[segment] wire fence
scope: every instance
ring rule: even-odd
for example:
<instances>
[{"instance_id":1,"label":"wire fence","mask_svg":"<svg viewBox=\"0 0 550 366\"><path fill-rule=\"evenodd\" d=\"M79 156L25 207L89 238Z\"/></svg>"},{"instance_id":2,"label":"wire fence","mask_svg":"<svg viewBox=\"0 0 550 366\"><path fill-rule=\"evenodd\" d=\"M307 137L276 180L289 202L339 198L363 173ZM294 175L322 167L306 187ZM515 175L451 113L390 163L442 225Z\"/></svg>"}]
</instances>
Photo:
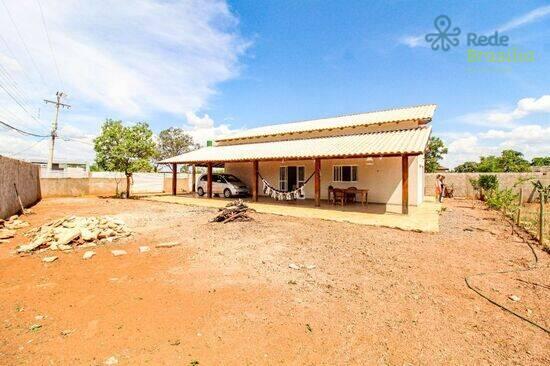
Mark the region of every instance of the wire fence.
<instances>
[{"instance_id":1,"label":"wire fence","mask_svg":"<svg viewBox=\"0 0 550 366\"><path fill-rule=\"evenodd\" d=\"M550 204L547 199L545 204L541 204L539 197L539 202L524 203L520 203L515 214L516 218L516 223L524 228L535 237L538 239L541 244L547 248L550 248Z\"/></svg>"}]
</instances>

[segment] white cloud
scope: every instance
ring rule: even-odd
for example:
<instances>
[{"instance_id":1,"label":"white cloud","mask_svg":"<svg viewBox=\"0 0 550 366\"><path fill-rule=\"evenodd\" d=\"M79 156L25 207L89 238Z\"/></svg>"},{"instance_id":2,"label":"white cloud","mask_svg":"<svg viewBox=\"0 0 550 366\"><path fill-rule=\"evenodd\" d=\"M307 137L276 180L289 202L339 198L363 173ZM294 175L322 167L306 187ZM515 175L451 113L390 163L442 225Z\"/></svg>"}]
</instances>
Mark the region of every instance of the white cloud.
<instances>
[{"instance_id":1,"label":"white cloud","mask_svg":"<svg viewBox=\"0 0 550 366\"><path fill-rule=\"evenodd\" d=\"M546 16L550 15L550 5L546 6L542 6L522 15L515 18L497 28L499 32L503 32L510 31L514 29L531 23L541 19Z\"/></svg>"},{"instance_id":2,"label":"white cloud","mask_svg":"<svg viewBox=\"0 0 550 366\"><path fill-rule=\"evenodd\" d=\"M400 44L406 45L407 46L411 48L422 47L428 47L428 43L425 40L424 35L408 35L402 37L398 40Z\"/></svg>"},{"instance_id":3,"label":"white cloud","mask_svg":"<svg viewBox=\"0 0 550 366\"><path fill-rule=\"evenodd\" d=\"M221 124L216 126L212 118L207 114L205 114L201 117L191 111L186 114L186 122L183 127L186 129L193 138L195 142L205 147L207 140L214 140L219 137L229 135L238 131L237 129L231 129L230 124Z\"/></svg>"},{"instance_id":4,"label":"white cloud","mask_svg":"<svg viewBox=\"0 0 550 366\"><path fill-rule=\"evenodd\" d=\"M119 118L132 121L153 120L160 115L188 116L206 108L211 97L216 94L219 83L238 77L240 70L240 58L251 44L239 34L238 19L223 0L192 0L171 2L150 0L120 1L51 0L41 2L63 84L58 79L53 58L49 48L36 0L4 0L32 57L28 55L6 12L0 10L0 33L9 43L6 49L0 41L0 63L12 79L17 81L16 85L8 84L7 76L0 71L0 83L8 85L29 112L36 115L41 109L42 125L35 121L0 89L0 119L11 121L15 125L47 133L49 122L53 115L53 107L43 105L42 98L52 98L57 90L63 90L69 94L67 101L74 107L69 111L63 111L60 126L74 126L72 133L88 134L97 133L99 125L107 117ZM60 142L59 156L65 153Z\"/></svg>"},{"instance_id":5,"label":"white cloud","mask_svg":"<svg viewBox=\"0 0 550 366\"><path fill-rule=\"evenodd\" d=\"M550 95L544 95L538 98L532 98L532 97L520 99L517 103L515 108L506 108L492 109L484 111L465 114L456 118L457 121L474 125L485 126L513 127L517 125L517 121L525 118L531 115L539 113L550 113Z\"/></svg>"}]
</instances>

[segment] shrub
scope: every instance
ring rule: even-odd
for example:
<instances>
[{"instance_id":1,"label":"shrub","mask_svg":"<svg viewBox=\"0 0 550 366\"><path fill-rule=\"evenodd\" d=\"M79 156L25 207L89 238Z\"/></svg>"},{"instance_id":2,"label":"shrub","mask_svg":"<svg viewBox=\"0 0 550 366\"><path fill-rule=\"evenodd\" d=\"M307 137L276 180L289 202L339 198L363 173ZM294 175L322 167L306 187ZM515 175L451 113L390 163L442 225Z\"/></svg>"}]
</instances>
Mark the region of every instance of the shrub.
<instances>
[{"instance_id":1,"label":"shrub","mask_svg":"<svg viewBox=\"0 0 550 366\"><path fill-rule=\"evenodd\" d=\"M515 211L517 204L518 194L514 193L511 188L500 190L497 188L488 191L486 195L486 202L489 207L493 209L500 210L504 212L504 214L509 214Z\"/></svg>"},{"instance_id":2,"label":"shrub","mask_svg":"<svg viewBox=\"0 0 550 366\"><path fill-rule=\"evenodd\" d=\"M485 200L487 193L493 190L498 190L498 180L496 175L480 175L478 179L470 179L470 182L474 190L478 191L479 199Z\"/></svg>"}]
</instances>

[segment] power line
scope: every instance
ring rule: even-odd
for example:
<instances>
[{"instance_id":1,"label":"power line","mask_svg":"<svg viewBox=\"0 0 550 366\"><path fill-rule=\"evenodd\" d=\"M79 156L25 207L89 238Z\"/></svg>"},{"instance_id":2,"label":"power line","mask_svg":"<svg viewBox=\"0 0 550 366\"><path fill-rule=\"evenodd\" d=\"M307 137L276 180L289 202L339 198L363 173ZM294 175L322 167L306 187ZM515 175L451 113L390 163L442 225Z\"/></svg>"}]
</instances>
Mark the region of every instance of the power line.
<instances>
[{"instance_id":1,"label":"power line","mask_svg":"<svg viewBox=\"0 0 550 366\"><path fill-rule=\"evenodd\" d=\"M20 101L10 93L10 91L4 87L2 83L0 83L0 88L4 90L12 100L16 102L29 116L35 120L40 123L43 123L40 121L30 113Z\"/></svg>"},{"instance_id":2,"label":"power line","mask_svg":"<svg viewBox=\"0 0 550 366\"><path fill-rule=\"evenodd\" d=\"M8 155L15 156L19 155L33 148L37 145L42 142L47 138L50 136L45 136L47 137L42 138L30 146L24 149L13 154L10 154Z\"/></svg>"},{"instance_id":3,"label":"power line","mask_svg":"<svg viewBox=\"0 0 550 366\"><path fill-rule=\"evenodd\" d=\"M25 92L21 90L17 87L17 83L14 79L9 73L7 69L0 65L0 81L3 80L6 82L5 87L7 88L9 87L11 92L13 93L15 97L20 99L21 104L25 104L31 110L33 107L28 101L32 99ZM40 120L40 123L44 124L44 122ZM35 118L34 117L31 113L31 117Z\"/></svg>"},{"instance_id":4,"label":"power line","mask_svg":"<svg viewBox=\"0 0 550 366\"><path fill-rule=\"evenodd\" d=\"M22 130L9 124L5 122L0 120L0 125L2 125L19 133L23 135L31 136L35 137L46 138L50 137L50 135L41 135L37 134Z\"/></svg>"},{"instance_id":5,"label":"power line","mask_svg":"<svg viewBox=\"0 0 550 366\"><path fill-rule=\"evenodd\" d=\"M63 82L61 76L54 50L48 30L45 19L43 11L40 0L36 0L37 3L39 7L43 25L45 30L46 36L49 46L56 70L59 81L61 85L62 86L63 86Z\"/></svg>"},{"instance_id":6,"label":"power line","mask_svg":"<svg viewBox=\"0 0 550 366\"><path fill-rule=\"evenodd\" d=\"M9 10L4 1L5 0L1 0L3 5L6 10L6 12L13 26L16 31L21 42L35 69L39 75L44 86L46 86L45 80L37 65L28 48L26 43L23 38Z\"/></svg>"}]
</instances>

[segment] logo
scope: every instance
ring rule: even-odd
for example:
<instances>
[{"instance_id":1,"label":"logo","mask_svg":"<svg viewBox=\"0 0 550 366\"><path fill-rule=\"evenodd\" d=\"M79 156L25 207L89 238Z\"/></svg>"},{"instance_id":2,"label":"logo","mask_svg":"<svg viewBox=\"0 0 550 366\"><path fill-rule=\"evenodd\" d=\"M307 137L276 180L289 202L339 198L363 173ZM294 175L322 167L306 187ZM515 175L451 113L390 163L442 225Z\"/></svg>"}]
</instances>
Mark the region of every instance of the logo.
<instances>
[{"instance_id":1,"label":"logo","mask_svg":"<svg viewBox=\"0 0 550 366\"><path fill-rule=\"evenodd\" d=\"M437 33L430 33L426 34L425 39L427 42L431 43L431 48L436 51L440 49L444 51L449 51L452 46L459 46L459 40L458 36L462 33L459 27L454 27L450 33L451 24L451 20L448 16L444 15L440 15L435 19L434 23Z\"/></svg>"}]
</instances>

